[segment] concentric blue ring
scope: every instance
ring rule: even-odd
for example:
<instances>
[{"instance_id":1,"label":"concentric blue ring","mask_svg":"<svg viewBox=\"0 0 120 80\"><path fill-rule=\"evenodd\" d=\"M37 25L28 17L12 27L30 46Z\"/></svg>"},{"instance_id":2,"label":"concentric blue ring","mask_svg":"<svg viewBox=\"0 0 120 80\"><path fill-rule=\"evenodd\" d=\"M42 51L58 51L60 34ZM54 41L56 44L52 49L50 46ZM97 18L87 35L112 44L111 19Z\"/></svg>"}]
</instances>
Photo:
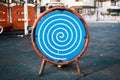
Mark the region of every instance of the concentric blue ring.
<instances>
[{"instance_id":1,"label":"concentric blue ring","mask_svg":"<svg viewBox=\"0 0 120 80\"><path fill-rule=\"evenodd\" d=\"M77 16L72 13L68 11L64 11L56 10L47 14L41 18L41 19L38 23L35 30L35 42L39 50L47 59L57 62L61 61L63 62L68 61L73 59L77 56L79 55L82 50L84 46L86 34L86 31L84 26L82 22Z\"/></svg>"}]
</instances>

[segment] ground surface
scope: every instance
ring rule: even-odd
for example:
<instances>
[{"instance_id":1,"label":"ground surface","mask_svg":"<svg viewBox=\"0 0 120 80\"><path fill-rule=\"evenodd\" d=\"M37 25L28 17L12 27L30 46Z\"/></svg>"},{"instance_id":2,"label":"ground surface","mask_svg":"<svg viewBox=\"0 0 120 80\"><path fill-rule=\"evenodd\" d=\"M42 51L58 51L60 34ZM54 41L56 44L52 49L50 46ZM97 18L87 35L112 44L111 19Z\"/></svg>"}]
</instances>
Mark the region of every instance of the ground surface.
<instances>
[{"instance_id":1,"label":"ground surface","mask_svg":"<svg viewBox=\"0 0 120 80\"><path fill-rule=\"evenodd\" d=\"M79 60L79 61L81 65L81 69L86 75L85 77L81 77L73 73L76 69L76 67L74 63L72 63L66 66L61 67L63 68L58 68L57 66L47 63L43 74L42 76L38 76L38 72L41 62L41 60L34 50L32 46L30 36L21 36L22 33L20 32L5 32L2 34L0 34L0 80L120 80L120 24L116 23L115 24L111 23L88 23L90 32L90 40L89 45L86 52L85 53Z\"/></svg>"}]
</instances>

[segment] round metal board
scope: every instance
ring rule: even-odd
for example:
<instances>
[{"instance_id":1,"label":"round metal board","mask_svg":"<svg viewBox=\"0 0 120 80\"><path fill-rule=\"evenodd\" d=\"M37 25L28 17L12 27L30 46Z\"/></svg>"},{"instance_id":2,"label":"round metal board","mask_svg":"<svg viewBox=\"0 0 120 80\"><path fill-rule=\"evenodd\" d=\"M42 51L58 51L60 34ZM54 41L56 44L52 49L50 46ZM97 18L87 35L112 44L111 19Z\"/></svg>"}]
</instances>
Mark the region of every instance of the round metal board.
<instances>
[{"instance_id":1,"label":"round metal board","mask_svg":"<svg viewBox=\"0 0 120 80\"><path fill-rule=\"evenodd\" d=\"M71 12L67 10L56 9L48 13L41 17L39 21L38 20L34 30L34 40L38 50L38 54L42 55L43 56L47 59L54 62L64 62L62 63L73 60L75 58L79 55L80 55L84 47L86 40L87 32L84 24L82 20L77 16Z\"/></svg>"}]
</instances>

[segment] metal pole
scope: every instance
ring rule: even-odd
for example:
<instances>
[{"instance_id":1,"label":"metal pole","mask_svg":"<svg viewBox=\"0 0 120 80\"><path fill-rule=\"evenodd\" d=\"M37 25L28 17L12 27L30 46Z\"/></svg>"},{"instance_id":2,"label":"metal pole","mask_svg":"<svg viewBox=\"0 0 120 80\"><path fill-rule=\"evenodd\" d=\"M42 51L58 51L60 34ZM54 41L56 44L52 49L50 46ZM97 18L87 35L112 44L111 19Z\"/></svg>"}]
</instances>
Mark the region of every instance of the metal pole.
<instances>
[{"instance_id":1,"label":"metal pole","mask_svg":"<svg viewBox=\"0 0 120 80\"><path fill-rule=\"evenodd\" d=\"M9 2L9 22L12 23L12 21L11 14L12 16L11 11L11 5L10 5L12 2L12 0L8 0Z\"/></svg>"},{"instance_id":2,"label":"metal pole","mask_svg":"<svg viewBox=\"0 0 120 80\"><path fill-rule=\"evenodd\" d=\"M9 0L7 1L8 9L8 16L9 20L8 20L10 23L10 1Z\"/></svg>"},{"instance_id":3,"label":"metal pole","mask_svg":"<svg viewBox=\"0 0 120 80\"><path fill-rule=\"evenodd\" d=\"M24 34L27 35L28 35L28 29L27 31L28 21L28 9L27 0L24 0Z\"/></svg>"},{"instance_id":4,"label":"metal pole","mask_svg":"<svg viewBox=\"0 0 120 80\"><path fill-rule=\"evenodd\" d=\"M43 71L45 67L46 62L43 58L40 68L39 73L39 75L42 75Z\"/></svg>"},{"instance_id":5,"label":"metal pole","mask_svg":"<svg viewBox=\"0 0 120 80\"><path fill-rule=\"evenodd\" d=\"M97 14L96 13L97 17L96 21L99 21L99 0L98 3Z\"/></svg>"},{"instance_id":6,"label":"metal pole","mask_svg":"<svg viewBox=\"0 0 120 80\"><path fill-rule=\"evenodd\" d=\"M38 17L40 13L40 12L41 0L37 0L37 19Z\"/></svg>"}]
</instances>

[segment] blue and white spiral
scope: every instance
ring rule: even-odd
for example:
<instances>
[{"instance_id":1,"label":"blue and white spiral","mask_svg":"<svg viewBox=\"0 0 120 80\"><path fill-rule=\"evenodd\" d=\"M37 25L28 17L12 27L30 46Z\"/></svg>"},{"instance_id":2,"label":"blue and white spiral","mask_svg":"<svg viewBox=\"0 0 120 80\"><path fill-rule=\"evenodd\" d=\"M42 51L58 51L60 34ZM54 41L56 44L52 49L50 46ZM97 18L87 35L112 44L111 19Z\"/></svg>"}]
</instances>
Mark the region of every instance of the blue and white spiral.
<instances>
[{"instance_id":1,"label":"blue and white spiral","mask_svg":"<svg viewBox=\"0 0 120 80\"><path fill-rule=\"evenodd\" d=\"M64 62L70 60L71 60L76 57L80 53L84 46L85 39L86 33L84 26L82 22L77 16L72 13L68 11L62 11L56 10L54 11L53 11L48 14L47 14L43 17L41 19L38 23L35 30L35 41L38 48L43 55L47 58L53 61L57 62L61 61Z\"/></svg>"}]
</instances>

